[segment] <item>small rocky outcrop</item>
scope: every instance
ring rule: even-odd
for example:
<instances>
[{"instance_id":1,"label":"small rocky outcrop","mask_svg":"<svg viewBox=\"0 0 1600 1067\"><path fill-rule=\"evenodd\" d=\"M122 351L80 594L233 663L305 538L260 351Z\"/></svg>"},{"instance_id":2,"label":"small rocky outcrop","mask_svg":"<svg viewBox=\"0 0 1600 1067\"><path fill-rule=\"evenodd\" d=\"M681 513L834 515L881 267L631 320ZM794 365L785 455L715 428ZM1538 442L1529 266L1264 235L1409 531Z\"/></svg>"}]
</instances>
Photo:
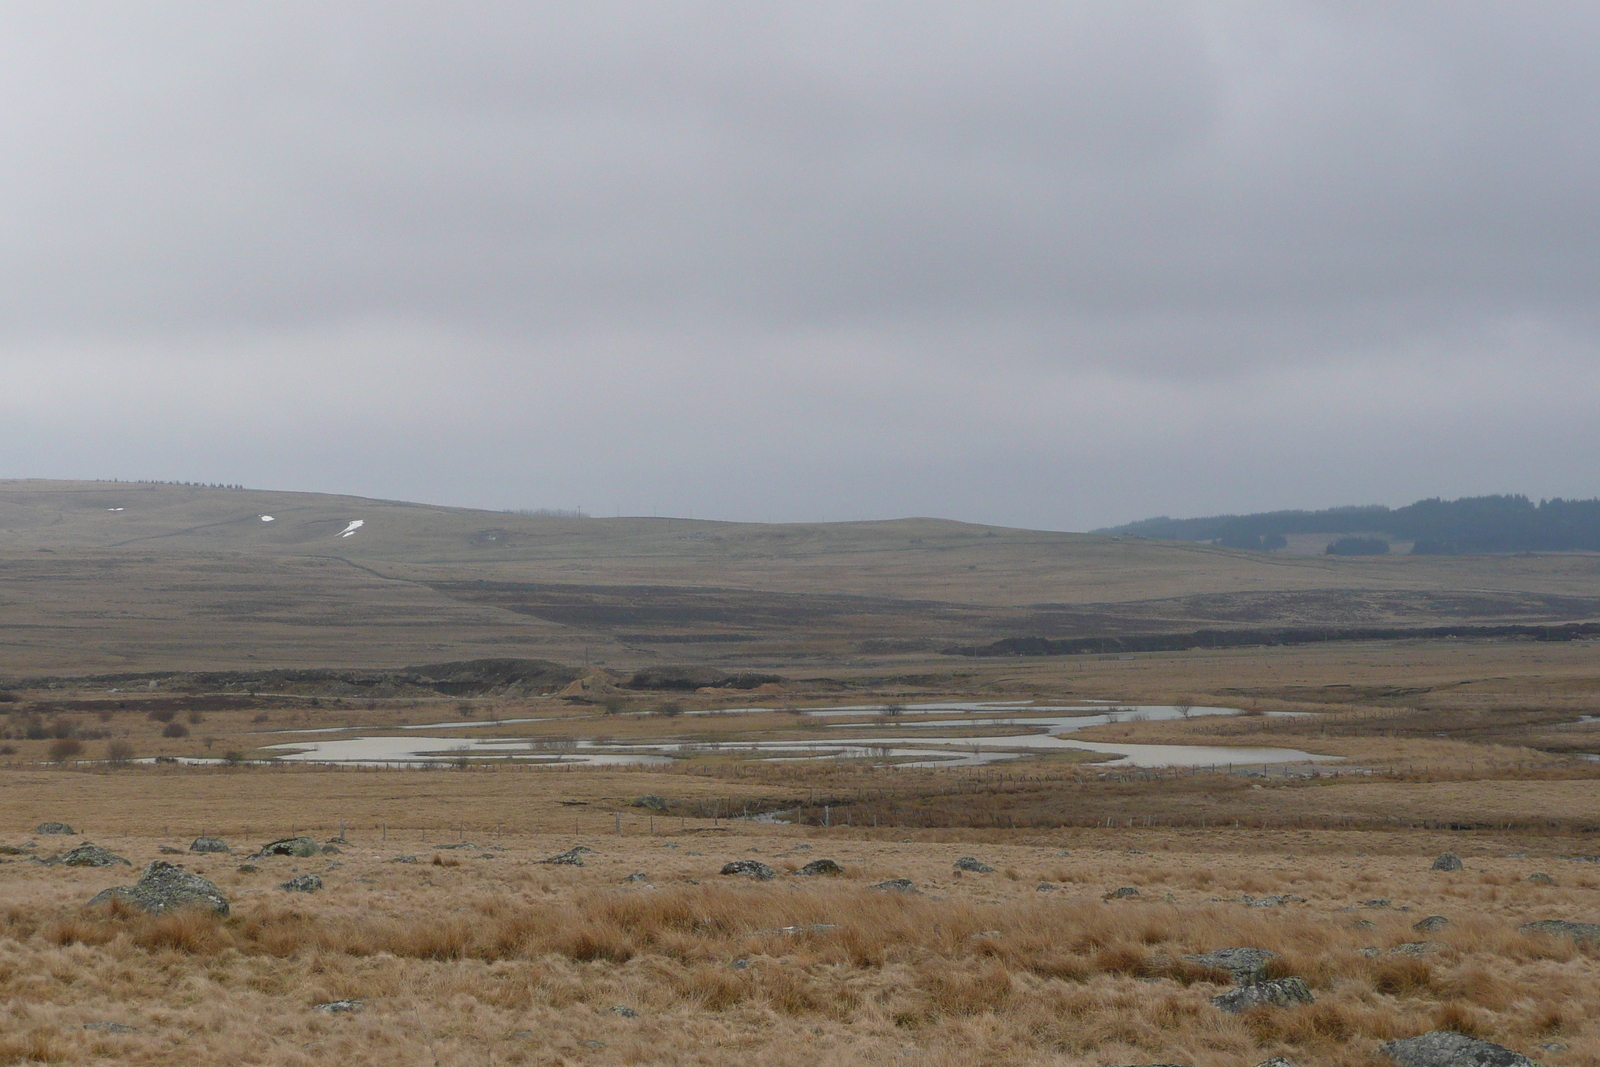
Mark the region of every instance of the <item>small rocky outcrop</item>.
<instances>
[{"instance_id":1,"label":"small rocky outcrop","mask_svg":"<svg viewBox=\"0 0 1600 1067\"><path fill-rule=\"evenodd\" d=\"M1183 959L1207 968L1228 972L1235 985L1244 986L1266 980L1268 963L1280 957L1278 953L1268 950L1250 947L1236 947L1216 950L1202 954L1184 955Z\"/></svg>"},{"instance_id":2,"label":"small rocky outcrop","mask_svg":"<svg viewBox=\"0 0 1600 1067\"><path fill-rule=\"evenodd\" d=\"M34 833L44 835L73 835L77 833L68 823L51 821L42 823L35 827Z\"/></svg>"},{"instance_id":3,"label":"small rocky outcrop","mask_svg":"<svg viewBox=\"0 0 1600 1067\"><path fill-rule=\"evenodd\" d=\"M1307 1004L1315 1002L1311 992L1304 979L1297 977L1287 977L1239 987L1212 998L1212 1003L1222 1011L1238 1014L1260 1006L1289 1007L1303 1003Z\"/></svg>"},{"instance_id":4,"label":"small rocky outcrop","mask_svg":"<svg viewBox=\"0 0 1600 1067\"><path fill-rule=\"evenodd\" d=\"M181 908L205 908L221 915L229 914L229 902L213 882L166 861L157 860L147 866L133 886L118 886L102 891L90 900L91 905L105 904L114 900L155 914Z\"/></svg>"},{"instance_id":5,"label":"small rocky outcrop","mask_svg":"<svg viewBox=\"0 0 1600 1067\"><path fill-rule=\"evenodd\" d=\"M306 836L297 836L289 838L278 839L263 846L252 858L259 858L273 856L285 856L303 858L309 858L320 854L321 848L315 840Z\"/></svg>"},{"instance_id":6,"label":"small rocky outcrop","mask_svg":"<svg viewBox=\"0 0 1600 1067\"><path fill-rule=\"evenodd\" d=\"M356 999L346 999L320 1003L313 1005L313 1010L329 1014L358 1013L363 1010L366 1002Z\"/></svg>"},{"instance_id":7,"label":"small rocky outcrop","mask_svg":"<svg viewBox=\"0 0 1600 1067\"><path fill-rule=\"evenodd\" d=\"M1273 1057L1255 1066L1258 1067L1295 1067L1293 1062L1284 1057Z\"/></svg>"},{"instance_id":8,"label":"small rocky outcrop","mask_svg":"<svg viewBox=\"0 0 1600 1067\"><path fill-rule=\"evenodd\" d=\"M1445 852L1436 859L1431 866L1431 870L1438 871L1460 871L1464 869L1461 859L1452 852Z\"/></svg>"},{"instance_id":9,"label":"small rocky outcrop","mask_svg":"<svg viewBox=\"0 0 1600 1067\"><path fill-rule=\"evenodd\" d=\"M105 867L117 865L133 866L130 861L101 846L85 843L61 855L59 862L65 865L75 867Z\"/></svg>"},{"instance_id":10,"label":"small rocky outcrop","mask_svg":"<svg viewBox=\"0 0 1600 1067\"><path fill-rule=\"evenodd\" d=\"M213 836L202 835L196 838L187 849L195 853L231 853L231 849L223 839Z\"/></svg>"},{"instance_id":11,"label":"small rocky outcrop","mask_svg":"<svg viewBox=\"0 0 1600 1067\"><path fill-rule=\"evenodd\" d=\"M584 866L584 862L582 857L584 853L593 851L582 846L578 846L565 852L537 861L544 864Z\"/></svg>"},{"instance_id":12,"label":"small rocky outcrop","mask_svg":"<svg viewBox=\"0 0 1600 1067\"><path fill-rule=\"evenodd\" d=\"M279 885L279 889L288 892L311 893L319 891L323 888L323 881L315 874L303 874L290 879Z\"/></svg>"},{"instance_id":13,"label":"small rocky outcrop","mask_svg":"<svg viewBox=\"0 0 1600 1067\"><path fill-rule=\"evenodd\" d=\"M760 861L747 859L741 859L729 863L723 866L720 871L721 875L750 877L760 880L770 880L777 876L774 868Z\"/></svg>"},{"instance_id":14,"label":"small rocky outcrop","mask_svg":"<svg viewBox=\"0 0 1600 1067\"><path fill-rule=\"evenodd\" d=\"M913 881L905 878L896 878L873 884L870 888L882 891L908 893L917 893L918 891Z\"/></svg>"},{"instance_id":15,"label":"small rocky outcrop","mask_svg":"<svg viewBox=\"0 0 1600 1067\"><path fill-rule=\"evenodd\" d=\"M1112 891L1106 895L1105 899L1126 899L1139 897L1140 894L1137 888L1125 886Z\"/></svg>"},{"instance_id":16,"label":"small rocky outcrop","mask_svg":"<svg viewBox=\"0 0 1600 1067\"><path fill-rule=\"evenodd\" d=\"M1403 943L1394 947L1391 952L1413 958L1420 958L1440 953L1448 949L1448 945L1442 942L1429 940Z\"/></svg>"},{"instance_id":17,"label":"small rocky outcrop","mask_svg":"<svg viewBox=\"0 0 1600 1067\"><path fill-rule=\"evenodd\" d=\"M843 868L830 858L817 858L792 873L798 876L836 876L844 874Z\"/></svg>"},{"instance_id":18,"label":"small rocky outcrop","mask_svg":"<svg viewBox=\"0 0 1600 1067\"><path fill-rule=\"evenodd\" d=\"M636 798L630 802L630 806L647 809L657 812L666 812L668 804L665 798L652 794L647 794Z\"/></svg>"},{"instance_id":19,"label":"small rocky outcrop","mask_svg":"<svg viewBox=\"0 0 1600 1067\"><path fill-rule=\"evenodd\" d=\"M1413 930L1422 933L1433 933L1451 924L1446 917L1439 915L1431 915L1411 925Z\"/></svg>"},{"instance_id":20,"label":"small rocky outcrop","mask_svg":"<svg viewBox=\"0 0 1600 1067\"><path fill-rule=\"evenodd\" d=\"M1543 920L1525 924L1519 928L1519 932L1525 935L1537 933L1550 936L1567 937L1576 941L1593 942L1600 942L1600 924L1590 923L1579 923L1562 920Z\"/></svg>"},{"instance_id":21,"label":"small rocky outcrop","mask_svg":"<svg viewBox=\"0 0 1600 1067\"><path fill-rule=\"evenodd\" d=\"M1402 1067L1538 1067L1536 1061L1503 1046L1452 1031L1440 1030L1414 1037L1387 1042L1379 1046L1379 1051Z\"/></svg>"},{"instance_id":22,"label":"small rocky outcrop","mask_svg":"<svg viewBox=\"0 0 1600 1067\"><path fill-rule=\"evenodd\" d=\"M1537 872L1528 876L1527 881L1534 884L1549 886L1553 886L1555 882L1553 878L1547 874L1541 872Z\"/></svg>"},{"instance_id":23,"label":"small rocky outcrop","mask_svg":"<svg viewBox=\"0 0 1600 1067\"><path fill-rule=\"evenodd\" d=\"M958 859L954 864L955 870L976 873L993 873L995 868L986 864L971 856L966 856Z\"/></svg>"}]
</instances>

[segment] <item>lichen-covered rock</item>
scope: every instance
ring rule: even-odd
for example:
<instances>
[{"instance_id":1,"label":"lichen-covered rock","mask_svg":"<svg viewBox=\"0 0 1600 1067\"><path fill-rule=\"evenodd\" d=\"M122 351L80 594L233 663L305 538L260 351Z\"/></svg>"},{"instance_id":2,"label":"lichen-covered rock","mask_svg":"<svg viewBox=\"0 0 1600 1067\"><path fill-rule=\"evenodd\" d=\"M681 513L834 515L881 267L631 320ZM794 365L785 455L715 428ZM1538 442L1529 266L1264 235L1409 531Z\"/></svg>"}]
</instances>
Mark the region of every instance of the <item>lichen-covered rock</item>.
<instances>
[{"instance_id":1,"label":"lichen-covered rock","mask_svg":"<svg viewBox=\"0 0 1600 1067\"><path fill-rule=\"evenodd\" d=\"M46 835L73 835L77 833L69 824L51 821L42 823L35 827L35 833Z\"/></svg>"},{"instance_id":2,"label":"lichen-covered rock","mask_svg":"<svg viewBox=\"0 0 1600 1067\"><path fill-rule=\"evenodd\" d=\"M843 874L843 868L833 860L826 858L817 858L792 873L801 876L835 876Z\"/></svg>"},{"instance_id":3,"label":"lichen-covered rock","mask_svg":"<svg viewBox=\"0 0 1600 1067\"><path fill-rule=\"evenodd\" d=\"M1527 881L1531 883L1541 885L1552 886L1556 883L1553 878L1547 874L1541 872L1537 872L1528 876Z\"/></svg>"},{"instance_id":4,"label":"lichen-covered rock","mask_svg":"<svg viewBox=\"0 0 1600 1067\"><path fill-rule=\"evenodd\" d=\"M1446 917L1439 915L1431 915L1413 924L1412 930L1423 933L1434 933L1450 924Z\"/></svg>"},{"instance_id":5,"label":"lichen-covered rock","mask_svg":"<svg viewBox=\"0 0 1600 1067\"><path fill-rule=\"evenodd\" d=\"M1600 941L1600 924L1588 923L1579 923L1562 920L1543 920L1525 924L1519 928L1519 932L1525 935L1537 933L1550 936L1567 937L1577 941Z\"/></svg>"},{"instance_id":6,"label":"lichen-covered rock","mask_svg":"<svg viewBox=\"0 0 1600 1067\"><path fill-rule=\"evenodd\" d=\"M1435 871L1458 871L1463 870L1463 863L1454 853L1445 852L1436 859L1430 867Z\"/></svg>"},{"instance_id":7,"label":"lichen-covered rock","mask_svg":"<svg viewBox=\"0 0 1600 1067\"><path fill-rule=\"evenodd\" d=\"M303 874L288 880L277 887L281 890L289 892L312 893L319 891L323 888L322 880L315 874Z\"/></svg>"},{"instance_id":8,"label":"lichen-covered rock","mask_svg":"<svg viewBox=\"0 0 1600 1067\"><path fill-rule=\"evenodd\" d=\"M345 999L313 1004L313 1010L329 1014L358 1013L364 1009L365 1001L353 999Z\"/></svg>"},{"instance_id":9,"label":"lichen-covered rock","mask_svg":"<svg viewBox=\"0 0 1600 1067\"><path fill-rule=\"evenodd\" d=\"M218 837L202 835L196 838L191 844L188 850L195 853L230 853L231 849L224 840Z\"/></svg>"},{"instance_id":10,"label":"lichen-covered rock","mask_svg":"<svg viewBox=\"0 0 1600 1067\"><path fill-rule=\"evenodd\" d=\"M890 892L917 893L918 891L913 881L905 878L897 878L874 884L870 888Z\"/></svg>"},{"instance_id":11,"label":"lichen-covered rock","mask_svg":"<svg viewBox=\"0 0 1600 1067\"><path fill-rule=\"evenodd\" d=\"M1117 889L1107 894L1105 899L1122 899L1135 898L1140 896L1138 889L1134 887L1129 887L1125 886Z\"/></svg>"},{"instance_id":12,"label":"lichen-covered rock","mask_svg":"<svg viewBox=\"0 0 1600 1067\"><path fill-rule=\"evenodd\" d=\"M1538 1067L1536 1061L1503 1046L1452 1031L1440 1030L1414 1037L1387 1042L1379 1046L1379 1051L1402 1067Z\"/></svg>"},{"instance_id":13,"label":"lichen-covered rock","mask_svg":"<svg viewBox=\"0 0 1600 1067\"><path fill-rule=\"evenodd\" d=\"M132 866L130 861L101 846L85 843L61 855L60 862L65 865L76 867L104 867L118 865Z\"/></svg>"},{"instance_id":14,"label":"lichen-covered rock","mask_svg":"<svg viewBox=\"0 0 1600 1067\"><path fill-rule=\"evenodd\" d=\"M1182 959L1208 968L1228 972L1235 985L1244 986L1266 980L1268 963L1280 957L1278 953L1268 950L1250 947L1237 947L1216 950L1202 954L1186 955Z\"/></svg>"},{"instance_id":15,"label":"lichen-covered rock","mask_svg":"<svg viewBox=\"0 0 1600 1067\"><path fill-rule=\"evenodd\" d=\"M1289 1007L1298 1004L1315 1002L1311 992L1304 980L1298 977L1289 977L1247 985L1230 990L1212 999L1212 1003L1221 1010L1231 1013L1241 1013L1260 1006Z\"/></svg>"},{"instance_id":16,"label":"lichen-covered rock","mask_svg":"<svg viewBox=\"0 0 1600 1067\"><path fill-rule=\"evenodd\" d=\"M135 885L113 887L98 894L89 901L91 905L108 903L114 900L154 913L189 907L205 908L222 915L229 914L229 903L213 882L166 861L157 860L148 865Z\"/></svg>"},{"instance_id":17,"label":"lichen-covered rock","mask_svg":"<svg viewBox=\"0 0 1600 1067\"><path fill-rule=\"evenodd\" d=\"M585 866L582 857L583 853L591 850L579 846L562 853L548 857L538 862L545 864Z\"/></svg>"},{"instance_id":18,"label":"lichen-covered rock","mask_svg":"<svg viewBox=\"0 0 1600 1067\"><path fill-rule=\"evenodd\" d=\"M776 871L770 866L758 860L741 859L729 863L723 866L720 871L721 875L753 877L758 880L769 880L776 877Z\"/></svg>"},{"instance_id":19,"label":"lichen-covered rock","mask_svg":"<svg viewBox=\"0 0 1600 1067\"><path fill-rule=\"evenodd\" d=\"M1414 958L1419 958L1440 953L1448 949L1448 944L1441 942L1429 940L1403 943L1394 947L1391 952Z\"/></svg>"},{"instance_id":20,"label":"lichen-covered rock","mask_svg":"<svg viewBox=\"0 0 1600 1067\"><path fill-rule=\"evenodd\" d=\"M965 856L957 860L954 865L955 870L977 873L993 873L995 868L986 864L971 856Z\"/></svg>"},{"instance_id":21,"label":"lichen-covered rock","mask_svg":"<svg viewBox=\"0 0 1600 1067\"><path fill-rule=\"evenodd\" d=\"M265 845L256 853L254 858L273 856L285 856L307 858L320 854L321 848L314 839L306 836L298 836L289 838L279 839Z\"/></svg>"}]
</instances>

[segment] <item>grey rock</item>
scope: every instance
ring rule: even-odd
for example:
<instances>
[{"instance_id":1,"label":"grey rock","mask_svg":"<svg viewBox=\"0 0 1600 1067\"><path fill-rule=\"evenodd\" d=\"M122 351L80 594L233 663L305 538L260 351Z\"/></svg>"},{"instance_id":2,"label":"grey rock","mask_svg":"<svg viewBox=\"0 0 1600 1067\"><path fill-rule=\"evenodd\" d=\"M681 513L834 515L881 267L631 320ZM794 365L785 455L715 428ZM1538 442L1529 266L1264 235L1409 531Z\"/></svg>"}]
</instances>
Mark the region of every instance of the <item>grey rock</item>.
<instances>
[{"instance_id":1,"label":"grey rock","mask_svg":"<svg viewBox=\"0 0 1600 1067\"><path fill-rule=\"evenodd\" d=\"M303 858L313 857L320 853L320 846L311 838L304 835L290 838L278 839L263 846L252 858L258 858L272 856L289 856Z\"/></svg>"},{"instance_id":2,"label":"grey rock","mask_svg":"<svg viewBox=\"0 0 1600 1067\"><path fill-rule=\"evenodd\" d=\"M665 812L668 807L667 801L658 795L647 794L636 798L630 802L630 806L647 809L658 812Z\"/></svg>"},{"instance_id":3,"label":"grey rock","mask_svg":"<svg viewBox=\"0 0 1600 1067\"><path fill-rule=\"evenodd\" d=\"M412 855L402 855L391 858L388 862L395 863L404 863L415 864L419 862L416 856Z\"/></svg>"},{"instance_id":4,"label":"grey rock","mask_svg":"<svg viewBox=\"0 0 1600 1067\"><path fill-rule=\"evenodd\" d=\"M824 858L819 858L810 862L793 872L797 876L837 876L843 874L843 868L832 859Z\"/></svg>"},{"instance_id":5,"label":"grey rock","mask_svg":"<svg viewBox=\"0 0 1600 1067\"><path fill-rule=\"evenodd\" d=\"M1439 915L1431 915L1412 925L1412 930L1423 933L1433 933L1451 924L1446 917Z\"/></svg>"},{"instance_id":6,"label":"grey rock","mask_svg":"<svg viewBox=\"0 0 1600 1067\"><path fill-rule=\"evenodd\" d=\"M61 822L44 822L35 827L34 833L46 835L75 835L76 831L68 824Z\"/></svg>"},{"instance_id":7,"label":"grey rock","mask_svg":"<svg viewBox=\"0 0 1600 1067\"><path fill-rule=\"evenodd\" d=\"M239 864L237 868L238 873L249 874L257 873L260 869L257 865L249 863Z\"/></svg>"},{"instance_id":8,"label":"grey rock","mask_svg":"<svg viewBox=\"0 0 1600 1067\"><path fill-rule=\"evenodd\" d=\"M188 847L188 851L196 853L230 853L231 849L223 839L213 836L203 835L196 838Z\"/></svg>"},{"instance_id":9,"label":"grey rock","mask_svg":"<svg viewBox=\"0 0 1600 1067\"><path fill-rule=\"evenodd\" d=\"M101 846L85 843L63 854L60 858L60 863L74 867L106 867L118 864L132 866L130 861Z\"/></svg>"},{"instance_id":10,"label":"grey rock","mask_svg":"<svg viewBox=\"0 0 1600 1067\"><path fill-rule=\"evenodd\" d=\"M1057 886L1048 882L1042 882L1036 887L1036 891L1041 892L1049 892L1055 890Z\"/></svg>"},{"instance_id":11,"label":"grey rock","mask_svg":"<svg viewBox=\"0 0 1600 1067\"><path fill-rule=\"evenodd\" d=\"M1258 1067L1295 1067L1293 1062L1283 1057L1273 1057L1255 1066Z\"/></svg>"},{"instance_id":12,"label":"grey rock","mask_svg":"<svg viewBox=\"0 0 1600 1067\"><path fill-rule=\"evenodd\" d=\"M1377 928L1377 924L1365 919L1360 919L1353 924L1358 928L1371 930Z\"/></svg>"},{"instance_id":13,"label":"grey rock","mask_svg":"<svg viewBox=\"0 0 1600 1067\"><path fill-rule=\"evenodd\" d=\"M1212 1003L1223 1011L1237 1014L1262 1006L1288 1007L1297 1004L1315 1002L1310 989L1301 977L1288 977L1248 985L1230 990L1212 999Z\"/></svg>"},{"instance_id":14,"label":"grey rock","mask_svg":"<svg viewBox=\"0 0 1600 1067\"><path fill-rule=\"evenodd\" d=\"M995 869L971 856L965 856L957 860L953 865L956 870L978 873L993 873Z\"/></svg>"},{"instance_id":15,"label":"grey rock","mask_svg":"<svg viewBox=\"0 0 1600 1067\"><path fill-rule=\"evenodd\" d=\"M917 893L918 891L913 881L905 878L897 878L874 884L869 888L892 892Z\"/></svg>"},{"instance_id":16,"label":"grey rock","mask_svg":"<svg viewBox=\"0 0 1600 1067\"><path fill-rule=\"evenodd\" d=\"M277 887L281 890L289 892L311 893L319 891L323 888L322 880L315 874L303 874L290 879Z\"/></svg>"},{"instance_id":17,"label":"grey rock","mask_svg":"<svg viewBox=\"0 0 1600 1067\"><path fill-rule=\"evenodd\" d=\"M1600 924L1588 923L1578 923L1562 920L1543 920L1526 924L1519 928L1519 932L1525 935L1536 933L1552 936L1567 937L1577 941L1589 942L1594 941L1600 942Z\"/></svg>"},{"instance_id":18,"label":"grey rock","mask_svg":"<svg viewBox=\"0 0 1600 1067\"><path fill-rule=\"evenodd\" d=\"M1528 877L1527 881L1531 883L1542 885L1552 886L1556 883L1553 878L1547 874L1540 872L1536 872Z\"/></svg>"},{"instance_id":19,"label":"grey rock","mask_svg":"<svg viewBox=\"0 0 1600 1067\"><path fill-rule=\"evenodd\" d=\"M107 1021L97 1021L84 1024L82 1029L92 1031L121 1034L138 1032L135 1027L122 1023Z\"/></svg>"},{"instance_id":20,"label":"grey rock","mask_svg":"<svg viewBox=\"0 0 1600 1067\"><path fill-rule=\"evenodd\" d=\"M1458 871L1463 870L1463 865L1460 859L1454 853L1445 852L1436 859L1430 867L1435 871Z\"/></svg>"},{"instance_id":21,"label":"grey rock","mask_svg":"<svg viewBox=\"0 0 1600 1067\"><path fill-rule=\"evenodd\" d=\"M324 855L335 855L342 854L342 850L338 846L331 844L325 844L320 848L320 852Z\"/></svg>"},{"instance_id":22,"label":"grey rock","mask_svg":"<svg viewBox=\"0 0 1600 1067\"><path fill-rule=\"evenodd\" d=\"M595 851L582 846L578 846L565 852L537 861L544 864L584 866L583 853Z\"/></svg>"},{"instance_id":23,"label":"grey rock","mask_svg":"<svg viewBox=\"0 0 1600 1067\"><path fill-rule=\"evenodd\" d=\"M1375 909L1382 909L1391 907L1391 901L1387 898L1371 898L1360 902L1360 906L1364 908Z\"/></svg>"},{"instance_id":24,"label":"grey rock","mask_svg":"<svg viewBox=\"0 0 1600 1067\"><path fill-rule=\"evenodd\" d=\"M1446 943L1431 940L1403 943L1392 948L1391 952L1413 958L1419 958L1440 953L1450 948Z\"/></svg>"},{"instance_id":25,"label":"grey rock","mask_svg":"<svg viewBox=\"0 0 1600 1067\"><path fill-rule=\"evenodd\" d=\"M346 999L320 1003L313 1005L313 1010L330 1014L347 1013L359 1013L365 1006L364 1001L356 999Z\"/></svg>"},{"instance_id":26,"label":"grey rock","mask_svg":"<svg viewBox=\"0 0 1600 1067\"><path fill-rule=\"evenodd\" d=\"M1120 887L1107 895L1107 899L1122 899L1135 898L1141 896L1137 888L1124 886L1126 887Z\"/></svg>"},{"instance_id":27,"label":"grey rock","mask_svg":"<svg viewBox=\"0 0 1600 1067\"><path fill-rule=\"evenodd\" d=\"M770 866L758 860L741 859L724 865L719 872L723 875L752 877L758 880L770 880L776 876L776 871Z\"/></svg>"},{"instance_id":28,"label":"grey rock","mask_svg":"<svg viewBox=\"0 0 1600 1067\"><path fill-rule=\"evenodd\" d=\"M160 845L157 850L159 854L170 855L185 855L184 850L165 845Z\"/></svg>"},{"instance_id":29,"label":"grey rock","mask_svg":"<svg viewBox=\"0 0 1600 1067\"><path fill-rule=\"evenodd\" d=\"M1368 958L1374 958L1381 955L1381 950L1376 947L1369 946L1358 950L1359 955Z\"/></svg>"},{"instance_id":30,"label":"grey rock","mask_svg":"<svg viewBox=\"0 0 1600 1067\"><path fill-rule=\"evenodd\" d=\"M1279 958L1279 954L1273 951L1250 947L1236 947L1216 950L1202 954L1186 955L1182 958L1208 968L1229 972L1235 985L1245 986L1265 980L1267 966L1273 960Z\"/></svg>"},{"instance_id":31,"label":"grey rock","mask_svg":"<svg viewBox=\"0 0 1600 1067\"><path fill-rule=\"evenodd\" d=\"M621 1005L617 1005L609 1009L612 1013L624 1018L637 1018L639 1013L634 1009L630 1007Z\"/></svg>"},{"instance_id":32,"label":"grey rock","mask_svg":"<svg viewBox=\"0 0 1600 1067\"><path fill-rule=\"evenodd\" d=\"M147 865L135 885L113 887L99 893L88 902L92 905L108 903L114 900L154 913L189 907L204 908L225 916L230 910L228 901L213 882L166 861L158 860Z\"/></svg>"},{"instance_id":33,"label":"grey rock","mask_svg":"<svg viewBox=\"0 0 1600 1067\"><path fill-rule=\"evenodd\" d=\"M643 872L634 872L625 878L624 881L630 883L648 883L649 879L647 874Z\"/></svg>"},{"instance_id":34,"label":"grey rock","mask_svg":"<svg viewBox=\"0 0 1600 1067\"><path fill-rule=\"evenodd\" d=\"M1411 1038L1387 1042L1379 1046L1379 1051L1402 1067L1538 1067L1536 1062L1503 1046L1452 1031L1439 1030Z\"/></svg>"}]
</instances>

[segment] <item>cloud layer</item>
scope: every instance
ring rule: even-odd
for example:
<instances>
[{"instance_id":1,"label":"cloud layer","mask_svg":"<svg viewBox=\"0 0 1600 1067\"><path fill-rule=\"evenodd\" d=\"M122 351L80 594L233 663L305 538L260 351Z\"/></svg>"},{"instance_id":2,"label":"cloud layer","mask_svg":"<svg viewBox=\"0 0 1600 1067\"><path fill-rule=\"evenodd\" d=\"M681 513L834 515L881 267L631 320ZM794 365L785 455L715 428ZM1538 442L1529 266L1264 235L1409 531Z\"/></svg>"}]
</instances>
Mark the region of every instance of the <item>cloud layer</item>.
<instances>
[{"instance_id":1,"label":"cloud layer","mask_svg":"<svg viewBox=\"0 0 1600 1067\"><path fill-rule=\"evenodd\" d=\"M750 519L828 519L925 514L1071 529L1145 516L1509 491L1594 496L1600 255L1600 16L1576 5L1289 3L592 3L544 13L527 4L29 5L0 14L0 450L8 476L169 477L354 492L495 507L544 506Z\"/></svg>"}]
</instances>

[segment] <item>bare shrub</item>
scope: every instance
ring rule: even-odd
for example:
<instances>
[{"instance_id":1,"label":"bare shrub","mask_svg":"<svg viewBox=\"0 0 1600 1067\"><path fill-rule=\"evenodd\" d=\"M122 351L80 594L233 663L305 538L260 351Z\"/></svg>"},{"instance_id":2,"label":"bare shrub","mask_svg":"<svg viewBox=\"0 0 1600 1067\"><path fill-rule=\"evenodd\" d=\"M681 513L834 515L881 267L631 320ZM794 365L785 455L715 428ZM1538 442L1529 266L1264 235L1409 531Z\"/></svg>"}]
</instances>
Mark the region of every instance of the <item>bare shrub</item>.
<instances>
[{"instance_id":1,"label":"bare shrub","mask_svg":"<svg viewBox=\"0 0 1600 1067\"><path fill-rule=\"evenodd\" d=\"M108 763L114 766L125 766L134 758L134 751L132 746L129 742L121 740L109 741L106 747L106 758Z\"/></svg>"},{"instance_id":2,"label":"bare shrub","mask_svg":"<svg viewBox=\"0 0 1600 1067\"><path fill-rule=\"evenodd\" d=\"M83 752L83 743L74 737L57 738L51 742L48 751L49 758L52 762L61 763L74 759Z\"/></svg>"},{"instance_id":3,"label":"bare shrub","mask_svg":"<svg viewBox=\"0 0 1600 1067\"><path fill-rule=\"evenodd\" d=\"M188 728L182 724L177 722L170 722L161 732L163 737L170 738L181 738L186 737L190 734Z\"/></svg>"}]
</instances>

